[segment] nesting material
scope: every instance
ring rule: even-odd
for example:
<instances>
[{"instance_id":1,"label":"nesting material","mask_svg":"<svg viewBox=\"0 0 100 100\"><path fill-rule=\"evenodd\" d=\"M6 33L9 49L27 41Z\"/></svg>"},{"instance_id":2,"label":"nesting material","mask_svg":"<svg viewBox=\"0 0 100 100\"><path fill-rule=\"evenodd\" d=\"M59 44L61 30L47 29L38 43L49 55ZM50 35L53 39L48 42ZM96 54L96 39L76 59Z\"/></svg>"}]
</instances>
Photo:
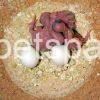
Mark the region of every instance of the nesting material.
<instances>
[{"instance_id":1,"label":"nesting material","mask_svg":"<svg viewBox=\"0 0 100 100\"><path fill-rule=\"evenodd\" d=\"M74 58L76 59L71 58L71 60L69 64L70 65L66 64L64 66L60 67L59 67L51 61L53 60L48 59L50 52L42 52L43 57L47 57L47 59L43 59L37 66L32 69L26 67L21 63L20 59L17 58L12 55L7 59L4 61L6 69L14 83L19 86L22 90L32 95L39 97L47 97L52 98L65 96L70 93L71 93L81 86L83 85L87 78L91 73L93 68L94 61L87 61L84 56L82 51L79 58ZM23 11L18 13L16 16L12 17L11 23L5 29L5 34L4 38L8 39L12 44L12 48L14 43L14 42L18 40L19 39L25 39L31 43L31 36L28 29L28 23L30 23L34 17L35 14L38 17L38 19L42 12L48 11L51 12L65 10L69 10L75 13L76 18L77 22L77 30L84 36L87 31L91 29L91 23L85 18L87 15L88 9L86 13L85 14L84 10L81 5L75 4L76 5L58 3L44 2L38 2L34 4L34 5ZM87 45L86 45L87 47L89 46ZM85 47L84 45L83 49Z\"/></svg>"}]
</instances>

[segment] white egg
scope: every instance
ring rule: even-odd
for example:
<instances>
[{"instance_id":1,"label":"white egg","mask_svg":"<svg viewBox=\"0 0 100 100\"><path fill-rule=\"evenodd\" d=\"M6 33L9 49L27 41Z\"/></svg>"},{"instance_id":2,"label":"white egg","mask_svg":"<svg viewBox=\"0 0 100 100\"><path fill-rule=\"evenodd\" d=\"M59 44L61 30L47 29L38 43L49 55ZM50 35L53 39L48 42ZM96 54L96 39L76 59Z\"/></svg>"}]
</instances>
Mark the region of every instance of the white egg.
<instances>
[{"instance_id":1,"label":"white egg","mask_svg":"<svg viewBox=\"0 0 100 100\"><path fill-rule=\"evenodd\" d=\"M68 49L67 46L63 45L58 45L60 46L54 46L51 50L51 58L55 64L59 65L63 65L67 64L70 58L70 54Z\"/></svg>"},{"instance_id":2,"label":"white egg","mask_svg":"<svg viewBox=\"0 0 100 100\"><path fill-rule=\"evenodd\" d=\"M22 50L20 59L23 65L27 67L33 68L34 67L38 64L39 60L39 54L33 47L29 46L30 47L24 47L26 48Z\"/></svg>"}]
</instances>

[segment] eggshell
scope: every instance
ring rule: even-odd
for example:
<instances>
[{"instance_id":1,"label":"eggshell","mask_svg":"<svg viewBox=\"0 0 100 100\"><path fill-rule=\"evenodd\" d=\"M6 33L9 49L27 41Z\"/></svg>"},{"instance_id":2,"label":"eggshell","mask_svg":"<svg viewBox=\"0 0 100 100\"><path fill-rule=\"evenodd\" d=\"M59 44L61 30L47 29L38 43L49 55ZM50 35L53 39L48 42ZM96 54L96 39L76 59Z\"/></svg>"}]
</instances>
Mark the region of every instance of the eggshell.
<instances>
[{"instance_id":1,"label":"eggshell","mask_svg":"<svg viewBox=\"0 0 100 100\"><path fill-rule=\"evenodd\" d=\"M54 63L58 65L63 65L67 64L70 58L70 54L68 49L67 46L63 45L58 45L60 46L54 46L51 50L51 57Z\"/></svg>"},{"instance_id":2,"label":"eggshell","mask_svg":"<svg viewBox=\"0 0 100 100\"><path fill-rule=\"evenodd\" d=\"M39 54L33 47L29 46L30 47L24 47L26 48L22 50L21 54L21 58L20 59L22 63L25 67L29 67L32 68L36 66L38 64L39 60Z\"/></svg>"}]
</instances>

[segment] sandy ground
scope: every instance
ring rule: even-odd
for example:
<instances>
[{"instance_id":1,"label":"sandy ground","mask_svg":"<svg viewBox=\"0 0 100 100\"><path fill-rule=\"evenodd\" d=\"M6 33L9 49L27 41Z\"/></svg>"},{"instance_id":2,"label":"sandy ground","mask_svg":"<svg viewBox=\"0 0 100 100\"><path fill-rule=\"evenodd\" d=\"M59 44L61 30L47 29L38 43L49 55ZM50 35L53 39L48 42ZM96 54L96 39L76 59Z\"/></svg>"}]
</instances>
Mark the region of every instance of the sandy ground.
<instances>
[{"instance_id":1,"label":"sandy ground","mask_svg":"<svg viewBox=\"0 0 100 100\"><path fill-rule=\"evenodd\" d=\"M99 60L96 64L95 68L94 66L94 71L89 79L84 85L85 86L83 86L72 94L67 96L67 97L62 98L65 100L100 100L100 62ZM4 66L1 60L0 63L0 100L41 100L41 99L33 97L25 93L15 85L12 82L9 77L5 70Z\"/></svg>"}]
</instances>

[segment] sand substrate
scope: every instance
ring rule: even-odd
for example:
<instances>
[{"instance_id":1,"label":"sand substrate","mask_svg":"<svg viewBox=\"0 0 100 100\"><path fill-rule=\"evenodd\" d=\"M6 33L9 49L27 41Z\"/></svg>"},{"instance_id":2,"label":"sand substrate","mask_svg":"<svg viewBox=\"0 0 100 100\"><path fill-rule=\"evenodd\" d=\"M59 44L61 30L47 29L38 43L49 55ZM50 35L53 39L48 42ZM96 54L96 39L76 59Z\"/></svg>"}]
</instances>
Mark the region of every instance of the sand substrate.
<instances>
[{"instance_id":1,"label":"sand substrate","mask_svg":"<svg viewBox=\"0 0 100 100\"><path fill-rule=\"evenodd\" d=\"M24 91L32 95L39 97L47 97L51 98L58 97L66 96L67 94L71 93L77 89L84 84L84 83L87 79L91 73L93 68L94 62L95 61L88 61L84 55L83 52L83 50L92 46L94 46L94 44L90 44L86 43L84 47L82 49L81 54L79 58L71 59L70 63L65 65L66 66L59 67L55 65L52 61L48 59L42 60L38 66L32 69L24 67L19 59L15 57L13 52L12 53L12 54L8 59L4 60L5 67L13 82L17 85ZM38 19L39 18L42 12L48 11L50 12L66 10L69 10L75 13L76 18L77 22L77 28L78 32L84 36L90 29L91 31L92 25L91 27L91 22L86 19L87 16L91 16L91 12L87 10L86 13L82 7L82 5L75 4L75 5L59 3L43 2L37 2L32 6L27 9L26 9L21 12L20 12L15 16L13 16L11 21L9 25L5 28L5 34L4 38L10 41L10 42L12 46L12 51L13 51L13 47L15 42L20 39L25 39L31 43L32 45L31 38L28 28L29 23L34 19L34 15L36 15ZM49 56L49 52L43 52L42 55L47 57ZM95 37L94 35L94 31L92 30L91 34L91 38ZM40 25L39 21L38 24L39 25ZM93 51L92 54L94 53Z\"/></svg>"}]
</instances>

